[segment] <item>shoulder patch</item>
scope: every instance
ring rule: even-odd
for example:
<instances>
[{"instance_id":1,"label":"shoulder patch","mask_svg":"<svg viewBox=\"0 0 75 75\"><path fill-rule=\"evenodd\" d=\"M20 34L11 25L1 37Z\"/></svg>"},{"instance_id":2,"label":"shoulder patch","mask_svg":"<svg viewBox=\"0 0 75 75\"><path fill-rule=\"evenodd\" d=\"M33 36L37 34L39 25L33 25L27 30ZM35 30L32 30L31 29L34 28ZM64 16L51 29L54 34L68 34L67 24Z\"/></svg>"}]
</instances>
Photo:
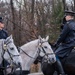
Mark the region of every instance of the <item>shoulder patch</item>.
<instances>
[{"instance_id":1,"label":"shoulder patch","mask_svg":"<svg viewBox=\"0 0 75 75\"><path fill-rule=\"evenodd\" d=\"M66 23L69 24L69 22Z\"/></svg>"}]
</instances>

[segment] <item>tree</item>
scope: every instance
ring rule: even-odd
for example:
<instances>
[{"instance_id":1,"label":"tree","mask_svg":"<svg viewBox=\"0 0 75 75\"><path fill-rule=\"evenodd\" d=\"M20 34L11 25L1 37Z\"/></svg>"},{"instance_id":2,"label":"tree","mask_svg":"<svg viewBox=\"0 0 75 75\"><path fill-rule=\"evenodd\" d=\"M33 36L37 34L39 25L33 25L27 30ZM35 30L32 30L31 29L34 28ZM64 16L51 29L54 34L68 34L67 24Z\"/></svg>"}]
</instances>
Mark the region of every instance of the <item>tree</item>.
<instances>
[{"instance_id":1,"label":"tree","mask_svg":"<svg viewBox=\"0 0 75 75\"><path fill-rule=\"evenodd\" d=\"M62 0L63 4L63 8L65 12L66 6L66 0Z\"/></svg>"},{"instance_id":2,"label":"tree","mask_svg":"<svg viewBox=\"0 0 75 75\"><path fill-rule=\"evenodd\" d=\"M74 13L75 11L75 0L74 1Z\"/></svg>"}]
</instances>

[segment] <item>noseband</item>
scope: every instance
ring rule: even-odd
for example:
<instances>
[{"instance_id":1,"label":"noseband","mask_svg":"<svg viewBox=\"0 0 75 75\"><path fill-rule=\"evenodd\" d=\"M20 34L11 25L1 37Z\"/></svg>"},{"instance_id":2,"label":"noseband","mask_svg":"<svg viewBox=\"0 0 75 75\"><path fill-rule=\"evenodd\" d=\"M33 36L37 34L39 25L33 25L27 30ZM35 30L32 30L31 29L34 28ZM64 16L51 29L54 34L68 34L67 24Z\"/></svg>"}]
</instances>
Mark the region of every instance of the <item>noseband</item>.
<instances>
[{"instance_id":1,"label":"noseband","mask_svg":"<svg viewBox=\"0 0 75 75\"><path fill-rule=\"evenodd\" d=\"M43 51L45 55L43 56L53 55L55 53L46 53L46 52L42 46L43 43L48 41L43 41L45 42L40 42L38 49L39 51L39 55L41 51L42 48L42 52Z\"/></svg>"}]
</instances>

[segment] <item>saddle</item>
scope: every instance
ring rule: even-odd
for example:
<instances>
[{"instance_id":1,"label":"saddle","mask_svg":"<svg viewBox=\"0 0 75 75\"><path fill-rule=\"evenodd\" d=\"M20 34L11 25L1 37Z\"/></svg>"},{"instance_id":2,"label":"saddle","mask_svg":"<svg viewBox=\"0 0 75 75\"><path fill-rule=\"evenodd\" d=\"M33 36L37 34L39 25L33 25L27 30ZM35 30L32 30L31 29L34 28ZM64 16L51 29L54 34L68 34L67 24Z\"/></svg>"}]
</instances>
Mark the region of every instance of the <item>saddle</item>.
<instances>
[{"instance_id":1,"label":"saddle","mask_svg":"<svg viewBox=\"0 0 75 75\"><path fill-rule=\"evenodd\" d=\"M70 54L68 54L70 55L62 59L60 57L60 60L63 66L68 65L69 64L74 66L75 64L75 48L73 48Z\"/></svg>"}]
</instances>

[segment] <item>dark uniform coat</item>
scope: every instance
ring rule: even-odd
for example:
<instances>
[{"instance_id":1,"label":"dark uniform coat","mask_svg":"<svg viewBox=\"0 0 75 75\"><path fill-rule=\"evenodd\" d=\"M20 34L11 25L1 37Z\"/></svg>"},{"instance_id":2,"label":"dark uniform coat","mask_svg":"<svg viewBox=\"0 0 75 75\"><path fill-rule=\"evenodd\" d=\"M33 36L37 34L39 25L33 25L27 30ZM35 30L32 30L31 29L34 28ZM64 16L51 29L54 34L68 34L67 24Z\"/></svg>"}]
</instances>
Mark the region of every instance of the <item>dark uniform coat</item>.
<instances>
[{"instance_id":1,"label":"dark uniform coat","mask_svg":"<svg viewBox=\"0 0 75 75\"><path fill-rule=\"evenodd\" d=\"M62 32L61 32L60 36L57 41L57 45L61 44L60 45L59 48L55 50L55 52L57 56L62 58L69 55L72 49L75 45L75 21L74 20L71 20L67 21L63 28Z\"/></svg>"},{"instance_id":2,"label":"dark uniform coat","mask_svg":"<svg viewBox=\"0 0 75 75\"><path fill-rule=\"evenodd\" d=\"M8 37L8 33L4 30L0 30L0 39L6 39Z\"/></svg>"},{"instance_id":3,"label":"dark uniform coat","mask_svg":"<svg viewBox=\"0 0 75 75\"><path fill-rule=\"evenodd\" d=\"M0 39L6 39L8 37L8 33L4 30L0 30ZM1 63L3 64L0 64L0 67L4 67L2 66L4 65L6 66L10 64L5 60ZM4 64L4 63L5 63L6 64Z\"/></svg>"}]
</instances>

